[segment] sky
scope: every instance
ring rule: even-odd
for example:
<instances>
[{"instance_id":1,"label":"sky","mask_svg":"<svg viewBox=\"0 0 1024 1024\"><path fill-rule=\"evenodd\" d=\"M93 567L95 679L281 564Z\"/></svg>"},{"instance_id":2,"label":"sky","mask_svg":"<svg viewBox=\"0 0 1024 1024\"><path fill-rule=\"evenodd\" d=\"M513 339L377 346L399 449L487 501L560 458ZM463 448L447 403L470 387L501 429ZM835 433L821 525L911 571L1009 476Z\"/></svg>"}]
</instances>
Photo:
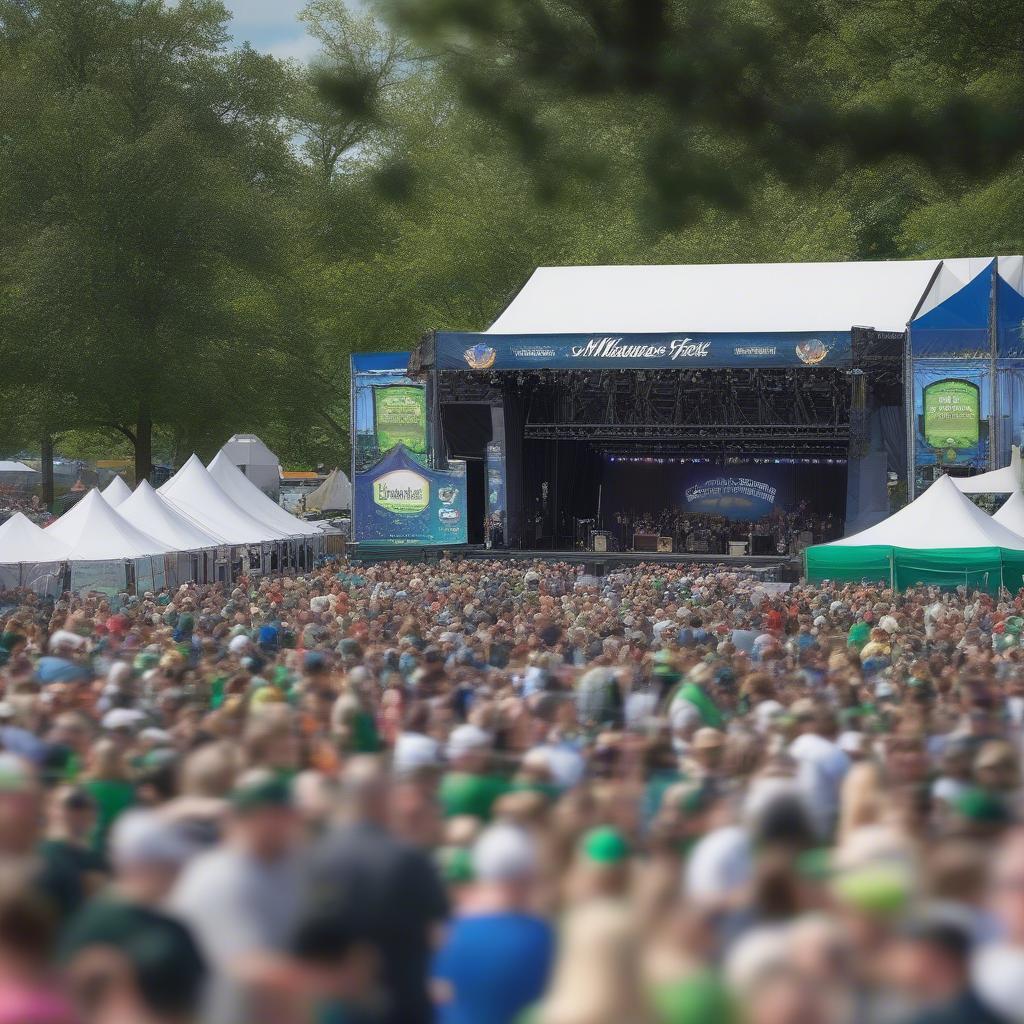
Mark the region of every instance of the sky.
<instances>
[{"instance_id":1,"label":"sky","mask_svg":"<svg viewBox=\"0 0 1024 1024\"><path fill-rule=\"evenodd\" d=\"M283 59L292 58L305 61L315 53L316 45L297 20L297 15L305 5L305 0L225 0L226 5L233 15L232 26L235 42L242 43L248 41L253 47Z\"/></svg>"}]
</instances>

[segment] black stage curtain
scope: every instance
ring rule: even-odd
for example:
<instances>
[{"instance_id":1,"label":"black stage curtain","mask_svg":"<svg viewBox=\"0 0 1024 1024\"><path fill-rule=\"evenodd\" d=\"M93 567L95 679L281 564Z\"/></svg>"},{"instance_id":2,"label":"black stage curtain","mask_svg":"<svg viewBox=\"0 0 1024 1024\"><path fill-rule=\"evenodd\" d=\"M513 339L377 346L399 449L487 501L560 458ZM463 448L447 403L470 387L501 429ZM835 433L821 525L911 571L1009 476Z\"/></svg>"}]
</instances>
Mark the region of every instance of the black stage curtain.
<instances>
[{"instance_id":1,"label":"black stage curtain","mask_svg":"<svg viewBox=\"0 0 1024 1024\"><path fill-rule=\"evenodd\" d=\"M524 507L524 438L526 415L526 397L510 384L503 389L503 411L505 427L507 520L507 545L512 548L524 548L525 542L526 517Z\"/></svg>"},{"instance_id":2,"label":"black stage curtain","mask_svg":"<svg viewBox=\"0 0 1024 1024\"><path fill-rule=\"evenodd\" d=\"M481 544L484 540L485 499L485 484L484 463L486 448L492 437L492 422L490 405L481 403L461 403L442 406L441 415L443 434L448 458L465 460L467 468L467 539L470 544Z\"/></svg>"},{"instance_id":3,"label":"black stage curtain","mask_svg":"<svg viewBox=\"0 0 1024 1024\"><path fill-rule=\"evenodd\" d=\"M480 459L485 458L485 450L492 437L492 427L490 406L481 403L442 405L442 426L449 458Z\"/></svg>"}]
</instances>

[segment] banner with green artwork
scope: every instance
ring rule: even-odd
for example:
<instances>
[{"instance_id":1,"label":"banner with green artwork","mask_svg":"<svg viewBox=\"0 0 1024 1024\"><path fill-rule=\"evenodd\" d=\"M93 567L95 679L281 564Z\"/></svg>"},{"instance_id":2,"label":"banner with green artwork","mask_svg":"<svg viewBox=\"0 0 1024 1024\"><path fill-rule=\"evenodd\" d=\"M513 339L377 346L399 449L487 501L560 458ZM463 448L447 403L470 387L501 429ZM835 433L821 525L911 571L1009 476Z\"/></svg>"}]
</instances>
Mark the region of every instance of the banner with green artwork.
<instances>
[{"instance_id":1,"label":"banner with green artwork","mask_svg":"<svg viewBox=\"0 0 1024 1024\"><path fill-rule=\"evenodd\" d=\"M980 427L980 393L978 385L972 381L961 379L944 379L925 386L923 396L923 424L926 443L932 448L961 450L971 448L978 444Z\"/></svg>"},{"instance_id":2,"label":"banner with green artwork","mask_svg":"<svg viewBox=\"0 0 1024 1024\"><path fill-rule=\"evenodd\" d=\"M393 384L373 387L374 403L374 424L377 444L380 454L385 454L401 443L411 452L421 455L427 452L427 425L425 388L415 385Z\"/></svg>"}]
</instances>

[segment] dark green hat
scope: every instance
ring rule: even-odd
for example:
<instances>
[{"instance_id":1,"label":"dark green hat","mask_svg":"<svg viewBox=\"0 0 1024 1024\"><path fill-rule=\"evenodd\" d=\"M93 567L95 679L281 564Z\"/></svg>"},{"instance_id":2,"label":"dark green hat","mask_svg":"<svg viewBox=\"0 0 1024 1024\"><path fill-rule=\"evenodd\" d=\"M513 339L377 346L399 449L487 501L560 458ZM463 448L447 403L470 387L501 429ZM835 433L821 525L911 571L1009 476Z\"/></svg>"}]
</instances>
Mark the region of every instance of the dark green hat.
<instances>
[{"instance_id":1,"label":"dark green hat","mask_svg":"<svg viewBox=\"0 0 1024 1024\"><path fill-rule=\"evenodd\" d=\"M231 803L235 810L242 813L267 807L289 807L291 803L291 791L288 782L279 776L268 773L260 773L260 777L247 781L244 778L231 794Z\"/></svg>"}]
</instances>

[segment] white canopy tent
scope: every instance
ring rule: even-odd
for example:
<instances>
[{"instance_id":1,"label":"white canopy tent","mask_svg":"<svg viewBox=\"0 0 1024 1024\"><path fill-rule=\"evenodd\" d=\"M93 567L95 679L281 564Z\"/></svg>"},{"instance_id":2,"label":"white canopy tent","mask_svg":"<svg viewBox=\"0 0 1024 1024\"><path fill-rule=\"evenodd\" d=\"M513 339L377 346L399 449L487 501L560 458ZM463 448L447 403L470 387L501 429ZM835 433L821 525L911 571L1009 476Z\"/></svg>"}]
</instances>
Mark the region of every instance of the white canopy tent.
<instances>
[{"instance_id":1,"label":"white canopy tent","mask_svg":"<svg viewBox=\"0 0 1024 1024\"><path fill-rule=\"evenodd\" d=\"M39 593L60 593L63 568L68 552L68 546L34 523L18 511L0 526L0 588L26 588Z\"/></svg>"},{"instance_id":2,"label":"white canopy tent","mask_svg":"<svg viewBox=\"0 0 1024 1024\"><path fill-rule=\"evenodd\" d=\"M122 517L104 499L98 489L93 488L82 500L45 530L49 535L68 546L67 559L71 561L108 561L139 558L170 553L174 548L147 534Z\"/></svg>"},{"instance_id":3,"label":"white canopy tent","mask_svg":"<svg viewBox=\"0 0 1024 1024\"><path fill-rule=\"evenodd\" d=\"M280 492L280 470L278 458L259 437L253 434L234 434L218 452L218 457L223 456L263 493L272 500L276 500ZM213 462L210 466L212 472Z\"/></svg>"},{"instance_id":4,"label":"white canopy tent","mask_svg":"<svg viewBox=\"0 0 1024 1024\"><path fill-rule=\"evenodd\" d=\"M971 279L990 260L965 258L943 260L869 261L826 263L734 264L646 266L539 267L489 329L488 334L656 333L667 332L755 332L848 331L854 325L901 333L914 315L920 315ZM948 281L948 288L935 286Z\"/></svg>"},{"instance_id":5,"label":"white canopy tent","mask_svg":"<svg viewBox=\"0 0 1024 1024\"><path fill-rule=\"evenodd\" d=\"M292 515L278 505L233 464L222 449L208 466L209 474L231 499L249 514L273 529L295 538L315 536L321 533L317 527Z\"/></svg>"},{"instance_id":6,"label":"white canopy tent","mask_svg":"<svg viewBox=\"0 0 1024 1024\"><path fill-rule=\"evenodd\" d=\"M1024 536L1024 492L1017 488L992 517L994 521L1018 534Z\"/></svg>"},{"instance_id":7,"label":"white canopy tent","mask_svg":"<svg viewBox=\"0 0 1024 1024\"><path fill-rule=\"evenodd\" d=\"M889 581L899 588L924 583L942 586L963 584L994 591L1003 584L1014 589L1021 585L1024 568L1024 537L986 514L955 487L952 478L943 474L921 496L879 524L841 540L808 548L804 554L808 577L813 583L824 579Z\"/></svg>"},{"instance_id":8,"label":"white canopy tent","mask_svg":"<svg viewBox=\"0 0 1024 1024\"><path fill-rule=\"evenodd\" d=\"M132 496L132 490L118 473L113 479L101 492L102 495L109 505L116 509L124 502Z\"/></svg>"},{"instance_id":9,"label":"white canopy tent","mask_svg":"<svg viewBox=\"0 0 1024 1024\"><path fill-rule=\"evenodd\" d=\"M0 526L0 564L15 564L25 562L53 562L66 560L69 552L68 545L54 535L35 524L19 511Z\"/></svg>"},{"instance_id":10,"label":"white canopy tent","mask_svg":"<svg viewBox=\"0 0 1024 1024\"><path fill-rule=\"evenodd\" d=\"M118 508L118 513L130 523L166 544L175 551L186 552L215 547L221 542L214 536L203 530L179 512L159 495L147 481L143 480L134 492Z\"/></svg>"},{"instance_id":11,"label":"white canopy tent","mask_svg":"<svg viewBox=\"0 0 1024 1024\"><path fill-rule=\"evenodd\" d=\"M991 494L1013 493L1019 491L1022 485L1022 471L1020 449L1015 444L1011 449L1011 461L1009 466L973 476L952 478L955 485L963 494Z\"/></svg>"},{"instance_id":12,"label":"white canopy tent","mask_svg":"<svg viewBox=\"0 0 1024 1024\"><path fill-rule=\"evenodd\" d=\"M1024 538L996 521L957 490L952 477L943 474L919 497L880 523L859 533L833 542L821 547L849 547L875 545L887 545L905 548L937 550L951 548L1001 547L1024 551Z\"/></svg>"},{"instance_id":13,"label":"white canopy tent","mask_svg":"<svg viewBox=\"0 0 1024 1024\"><path fill-rule=\"evenodd\" d=\"M197 455L193 454L177 473L156 492L179 513L202 530L218 538L221 545L254 545L292 539L288 535L265 524L238 506L209 473Z\"/></svg>"},{"instance_id":14,"label":"white canopy tent","mask_svg":"<svg viewBox=\"0 0 1024 1024\"><path fill-rule=\"evenodd\" d=\"M321 512L351 510L352 506L352 486L346 474L341 469L334 469L327 477L322 484L306 496L306 508L320 510Z\"/></svg>"}]
</instances>

